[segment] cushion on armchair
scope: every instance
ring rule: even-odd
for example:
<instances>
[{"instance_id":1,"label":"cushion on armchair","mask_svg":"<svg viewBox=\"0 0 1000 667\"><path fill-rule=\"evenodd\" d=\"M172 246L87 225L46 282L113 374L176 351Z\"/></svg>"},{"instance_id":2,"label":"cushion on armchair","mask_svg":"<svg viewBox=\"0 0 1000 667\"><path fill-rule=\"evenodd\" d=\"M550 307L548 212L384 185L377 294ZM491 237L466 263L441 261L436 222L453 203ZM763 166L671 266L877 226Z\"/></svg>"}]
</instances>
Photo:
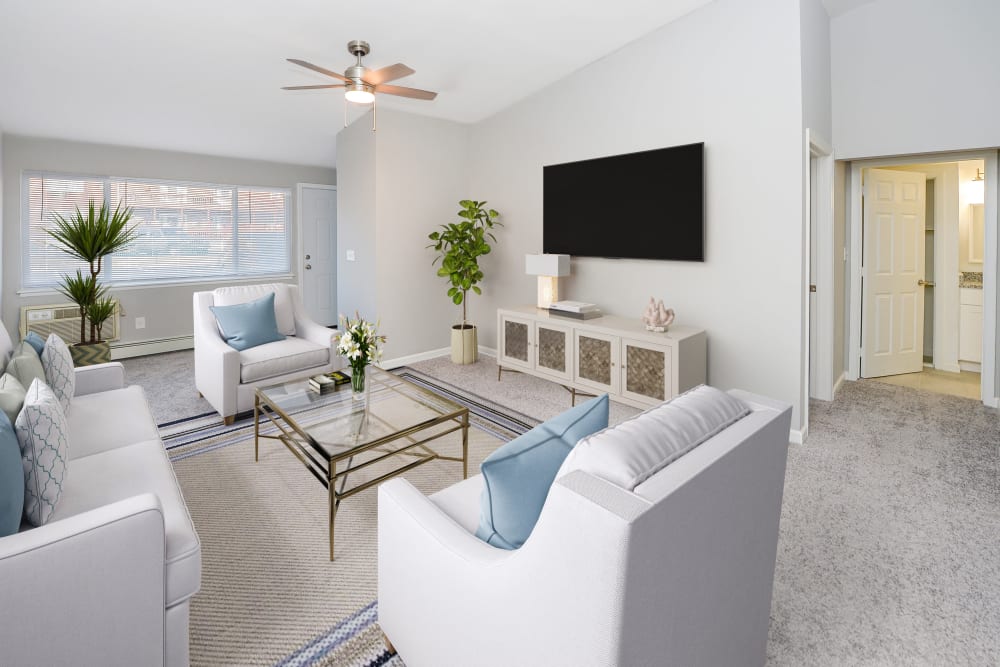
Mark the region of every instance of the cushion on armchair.
<instances>
[{"instance_id":1,"label":"cushion on armchair","mask_svg":"<svg viewBox=\"0 0 1000 667\"><path fill-rule=\"evenodd\" d=\"M574 470L582 470L613 483L629 491L674 461L750 413L750 408L737 398L718 389L705 385L701 385L623 422L581 440L566 459L559 471L557 478Z\"/></svg>"},{"instance_id":2,"label":"cushion on armchair","mask_svg":"<svg viewBox=\"0 0 1000 667\"><path fill-rule=\"evenodd\" d=\"M210 306L225 340L233 348L240 351L275 341L283 340L284 336L278 330L274 306L275 294L269 293L262 298L247 302L228 306Z\"/></svg>"},{"instance_id":3,"label":"cushion on armchair","mask_svg":"<svg viewBox=\"0 0 1000 667\"><path fill-rule=\"evenodd\" d=\"M567 455L580 439L607 427L609 414L608 395L603 395L573 408L546 422L500 447L487 457L481 465L484 483L481 499L481 517L476 536L494 546L506 549L518 549L531 534L556 474Z\"/></svg>"},{"instance_id":4,"label":"cushion on armchair","mask_svg":"<svg viewBox=\"0 0 1000 667\"><path fill-rule=\"evenodd\" d=\"M212 299L215 306L228 306L241 304L260 299L269 294L274 294L274 308L278 331L285 336L291 336L296 335L294 312L291 293L287 285L282 283L269 283L271 284L242 285L218 288L212 291Z\"/></svg>"}]
</instances>

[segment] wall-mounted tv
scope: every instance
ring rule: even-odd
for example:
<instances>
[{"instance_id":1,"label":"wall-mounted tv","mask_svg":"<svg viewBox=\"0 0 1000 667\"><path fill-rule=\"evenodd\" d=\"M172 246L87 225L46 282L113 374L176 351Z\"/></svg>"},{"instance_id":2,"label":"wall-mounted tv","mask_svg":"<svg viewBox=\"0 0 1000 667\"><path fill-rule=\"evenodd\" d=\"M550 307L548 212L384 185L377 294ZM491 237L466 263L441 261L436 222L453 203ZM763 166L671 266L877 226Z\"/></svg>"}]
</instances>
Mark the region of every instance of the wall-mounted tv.
<instances>
[{"instance_id":1,"label":"wall-mounted tv","mask_svg":"<svg viewBox=\"0 0 1000 667\"><path fill-rule=\"evenodd\" d=\"M704 143L685 145L548 166L543 167L543 252L591 257L628 258L691 261L704 261Z\"/></svg>"}]
</instances>

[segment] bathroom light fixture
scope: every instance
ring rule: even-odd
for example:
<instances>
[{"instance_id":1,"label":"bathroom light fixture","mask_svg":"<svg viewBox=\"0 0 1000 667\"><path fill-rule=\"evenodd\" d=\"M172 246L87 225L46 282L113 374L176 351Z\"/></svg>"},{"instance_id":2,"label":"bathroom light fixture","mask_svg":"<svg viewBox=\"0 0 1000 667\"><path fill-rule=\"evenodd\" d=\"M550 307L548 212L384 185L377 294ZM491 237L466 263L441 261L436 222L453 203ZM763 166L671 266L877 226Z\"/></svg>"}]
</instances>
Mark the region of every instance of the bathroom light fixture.
<instances>
[{"instance_id":1,"label":"bathroom light fixture","mask_svg":"<svg viewBox=\"0 0 1000 667\"><path fill-rule=\"evenodd\" d=\"M535 255L526 255L526 274L538 276L537 285L537 308L548 309L554 301L559 301L558 288L558 277L570 275L570 256L565 254L539 254Z\"/></svg>"},{"instance_id":2,"label":"bathroom light fixture","mask_svg":"<svg viewBox=\"0 0 1000 667\"><path fill-rule=\"evenodd\" d=\"M972 179L973 182L977 182L984 181L984 175L981 169L977 168L977 172L976 177Z\"/></svg>"}]
</instances>

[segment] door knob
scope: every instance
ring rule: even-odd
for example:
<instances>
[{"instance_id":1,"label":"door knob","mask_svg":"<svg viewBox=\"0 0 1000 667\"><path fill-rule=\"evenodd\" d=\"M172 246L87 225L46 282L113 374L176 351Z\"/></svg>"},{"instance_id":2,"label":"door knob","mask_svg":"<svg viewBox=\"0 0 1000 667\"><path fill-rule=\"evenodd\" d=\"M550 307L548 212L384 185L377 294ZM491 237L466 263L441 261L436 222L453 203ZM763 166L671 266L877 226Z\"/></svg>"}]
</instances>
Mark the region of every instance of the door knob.
<instances>
[{"instance_id":1,"label":"door knob","mask_svg":"<svg viewBox=\"0 0 1000 667\"><path fill-rule=\"evenodd\" d=\"M310 260L311 259L311 255L310 254L306 254L305 257L306 260Z\"/></svg>"},{"instance_id":2,"label":"door knob","mask_svg":"<svg viewBox=\"0 0 1000 667\"><path fill-rule=\"evenodd\" d=\"M306 264L304 268L307 270L310 270L311 268L311 264Z\"/></svg>"},{"instance_id":3,"label":"door knob","mask_svg":"<svg viewBox=\"0 0 1000 667\"><path fill-rule=\"evenodd\" d=\"M918 286L923 286L932 287L936 284L932 281L926 281L922 279L917 281Z\"/></svg>"}]
</instances>

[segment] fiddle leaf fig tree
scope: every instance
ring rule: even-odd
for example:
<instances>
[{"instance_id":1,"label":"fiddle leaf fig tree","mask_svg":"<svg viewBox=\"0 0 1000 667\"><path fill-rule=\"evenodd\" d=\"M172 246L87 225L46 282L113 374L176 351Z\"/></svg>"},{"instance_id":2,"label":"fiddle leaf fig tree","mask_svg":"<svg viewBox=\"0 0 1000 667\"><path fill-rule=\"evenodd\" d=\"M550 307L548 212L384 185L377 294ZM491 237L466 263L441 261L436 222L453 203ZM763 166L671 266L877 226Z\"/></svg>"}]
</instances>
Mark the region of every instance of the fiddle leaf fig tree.
<instances>
[{"instance_id":1,"label":"fiddle leaf fig tree","mask_svg":"<svg viewBox=\"0 0 1000 667\"><path fill-rule=\"evenodd\" d=\"M428 246L438 253L431 266L442 260L436 275L446 278L449 284L448 295L455 305L462 305L462 323L467 322L467 292L482 294L479 284L484 276L479 266L479 258L492 252L490 242L496 243L496 238L490 230L496 225L503 226L497 219L500 215L496 210L485 208L487 201L460 200L459 222L441 225L442 231L435 231L428 235L433 243Z\"/></svg>"}]
</instances>

